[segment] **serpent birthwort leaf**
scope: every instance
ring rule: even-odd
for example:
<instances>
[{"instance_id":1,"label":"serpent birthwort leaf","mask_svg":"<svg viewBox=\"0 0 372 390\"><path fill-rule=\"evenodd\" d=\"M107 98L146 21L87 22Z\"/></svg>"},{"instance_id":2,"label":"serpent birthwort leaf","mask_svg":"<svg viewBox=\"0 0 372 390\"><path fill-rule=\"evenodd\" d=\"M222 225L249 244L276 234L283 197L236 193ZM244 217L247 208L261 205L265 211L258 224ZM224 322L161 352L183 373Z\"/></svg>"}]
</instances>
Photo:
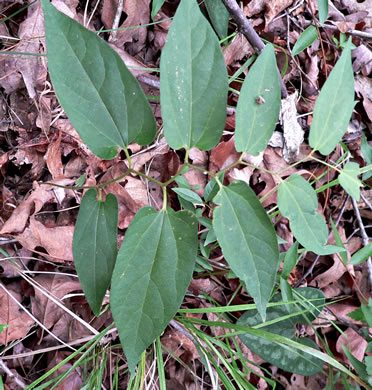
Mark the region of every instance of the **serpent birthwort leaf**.
<instances>
[{"instance_id":1,"label":"serpent birthwort leaf","mask_svg":"<svg viewBox=\"0 0 372 390\"><path fill-rule=\"evenodd\" d=\"M123 348L126 355L131 373L133 373L142 353L164 330L177 311L181 304L192 277L197 255L198 240L197 236L198 226L196 218L188 211L175 212L170 208L157 212L149 206L139 210L126 232L124 240L119 252L112 279L111 298L111 309Z\"/></svg>"},{"instance_id":2,"label":"serpent birthwort leaf","mask_svg":"<svg viewBox=\"0 0 372 390\"><path fill-rule=\"evenodd\" d=\"M309 141L311 147L324 155L329 155L334 149L343 136L349 123L354 106L354 80L351 59L351 37L347 43L340 58L331 72L320 93L316 101L310 132Z\"/></svg>"},{"instance_id":3,"label":"serpent birthwort leaf","mask_svg":"<svg viewBox=\"0 0 372 390\"><path fill-rule=\"evenodd\" d=\"M116 197L112 194L108 194L105 201L97 200L97 193L95 189L91 189L86 192L82 199L74 232L73 243L73 249L74 263L84 292L88 302L94 314L98 316L106 292L109 286L117 255L117 234L118 212L118 203Z\"/></svg>"},{"instance_id":4,"label":"serpent birthwort leaf","mask_svg":"<svg viewBox=\"0 0 372 390\"><path fill-rule=\"evenodd\" d=\"M289 219L291 230L298 242L308 250L320 255L324 255L339 252L345 249L330 245L326 245L328 238L328 230L324 219L322 215L316 211L318 204L316 193L310 184L301 176L294 174L287 180L281 183L278 190L278 206L283 216Z\"/></svg>"},{"instance_id":5,"label":"serpent birthwort leaf","mask_svg":"<svg viewBox=\"0 0 372 390\"><path fill-rule=\"evenodd\" d=\"M263 319L265 319L266 307L274 285L277 271L279 266L279 255L278 244L274 228L263 207L250 187L245 182L237 181L227 187L223 186L213 201L220 205L214 209L213 227L224 255L234 273L245 285L248 292L254 299L259 312Z\"/></svg>"},{"instance_id":6,"label":"serpent birthwort leaf","mask_svg":"<svg viewBox=\"0 0 372 390\"><path fill-rule=\"evenodd\" d=\"M188 150L194 147L204 150L212 149L220 139L225 126L228 84L227 70L217 37L212 28L201 12L196 0L182 0L178 7L170 29L168 33L167 41L162 52L160 64L160 97L165 137L170 147L174 149L184 148Z\"/></svg>"},{"instance_id":7,"label":"serpent birthwort leaf","mask_svg":"<svg viewBox=\"0 0 372 390\"><path fill-rule=\"evenodd\" d=\"M296 42L292 50L292 55L294 56L300 53L306 48L310 46L318 37L318 35L316 27L311 25L304 30Z\"/></svg>"},{"instance_id":8,"label":"serpent birthwort leaf","mask_svg":"<svg viewBox=\"0 0 372 390\"><path fill-rule=\"evenodd\" d=\"M236 113L235 147L238 152L248 153L253 155L257 155L265 149L275 128L279 114L281 99L281 93L274 49L272 45L268 44L250 69L241 90Z\"/></svg>"},{"instance_id":9,"label":"serpent birthwort leaf","mask_svg":"<svg viewBox=\"0 0 372 390\"><path fill-rule=\"evenodd\" d=\"M221 0L205 0L205 5L209 16L213 26L217 33L220 39L226 38L228 32L229 14L226 8Z\"/></svg>"},{"instance_id":10,"label":"serpent birthwort leaf","mask_svg":"<svg viewBox=\"0 0 372 390\"><path fill-rule=\"evenodd\" d=\"M118 151L118 147L125 148L129 143L136 142L142 145L150 144L155 137L156 127L155 119L148 102L141 88L117 53L106 43L93 32L88 30L56 9L48 0L42 0L45 22L47 48L48 68L55 92L61 105L84 142L94 154L104 159L111 159L115 157Z\"/></svg>"}]
</instances>

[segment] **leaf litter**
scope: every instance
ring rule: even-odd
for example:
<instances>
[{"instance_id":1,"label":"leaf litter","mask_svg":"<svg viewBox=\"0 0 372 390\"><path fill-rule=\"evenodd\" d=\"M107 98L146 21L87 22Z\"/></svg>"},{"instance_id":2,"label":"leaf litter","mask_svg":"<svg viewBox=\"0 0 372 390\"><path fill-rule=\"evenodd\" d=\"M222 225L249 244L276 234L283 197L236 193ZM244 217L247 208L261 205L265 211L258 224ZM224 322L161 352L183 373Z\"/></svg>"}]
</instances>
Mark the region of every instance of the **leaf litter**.
<instances>
[{"instance_id":1,"label":"leaf litter","mask_svg":"<svg viewBox=\"0 0 372 390\"><path fill-rule=\"evenodd\" d=\"M14 380L5 369L9 369L20 382L28 384L70 355L71 351L49 334L46 329L64 342L72 342L100 331L113 321L109 309L98 318L92 315L74 273L72 250L72 237L82 193L61 187L73 185L84 173L87 186L102 183L125 173L127 167L124 154L120 152L114 160L104 161L94 156L84 144L59 105L48 77L44 38L44 23L40 2L27 2L28 8L21 10L22 2L2 2L2 17L11 16L15 11L22 11L0 25L1 50L0 59L0 162L1 180L0 245L2 250L0 262L0 323L10 325L0 333L0 343L6 348L0 358L49 347L57 348L57 352L42 352L42 361L37 354L20 358L12 365L9 360L0 369L7 387ZM284 125L275 127L281 142L273 141L258 158L246 154L243 159L249 166L240 165L225 172L225 185L240 179L249 184L268 209L277 207L276 190L281 180L297 172L307 179L323 174L315 189L338 177L305 158L309 151L307 138L315 102L321 87L339 55L333 37L340 41L341 34L350 30L371 33L371 9L366 2L334 1L330 8L328 24L334 27L321 29L325 52L318 40L295 58L291 57L289 50L312 19L311 11L303 2L255 0L243 4L243 10L262 37L275 44L277 60L281 65L281 56L289 62L281 70L292 100L291 107L283 115ZM302 286L317 286L330 300L342 299L342 304L331 304L323 320L327 326L314 324L326 332L332 351L340 361L350 364L340 345L345 344L358 360L363 360L366 348L365 340L358 332L361 323L346 316L358 307L359 300L367 300L372 296L366 278L366 265L344 265L338 254L317 257L305 252L288 280L293 286L300 281ZM146 93L152 95L151 107L161 128L162 119L157 100L159 80L159 60L178 2L166 1L154 20L164 22L150 26L151 2L130 0L125 3L115 41L107 32L100 34L116 50L135 77L144 77L141 81ZM349 132L343 139L344 144L353 146L351 159L361 166L371 163L361 149L362 134L372 147L372 61L371 40L352 34L355 48L352 52L355 87L358 99L352 116L360 130L352 140ZM214 274L196 272L189 289L193 293L185 297L183 308L210 308L209 295L220 305L249 303L249 298L236 280L227 274L226 264L220 251L208 244L209 258ZM119 242L139 208L150 205L159 211L162 204L162 192L160 187L135 175L128 176L104 188L106 193L115 193L119 202ZM164 353L167 387L194 389L189 368L193 364L196 370L203 371L203 360L193 341L170 325L160 340L183 364ZM319 210L327 221L330 215L340 216L338 230L346 245L348 258L363 246L351 204L341 186L336 186L319 196ZM178 171L184 157L181 151L172 151L161 137L154 147L130 146L134 168L160 181L167 181ZM118 0L105 0L101 2L53 1L57 8L94 31L111 28L117 11ZM210 152L192 148L189 158L194 165L215 173L225 168L241 157L234 147L235 113L227 117L223 138ZM228 73L231 77L255 53L241 33L222 44ZM313 378L283 375L282 371L270 366L273 376L287 388L314 388L326 380L322 373ZM183 176L199 195L203 195L209 177L199 170L189 170ZM294 241L288 220L282 217L276 221L276 233L288 242L279 246L285 252ZM359 209L366 226L372 225L371 201L366 188L362 188ZM80 389L84 378L74 369L61 388ZM245 71L231 85L235 91L229 92L228 103L235 108ZM262 360L238 340L242 353L253 363L262 364ZM267 383L247 370L246 377L252 385L268 388ZM345 331L339 334L328 320L333 315ZM335 161L342 155L338 146L330 158ZM181 207L176 197L169 194L173 207ZM121 365L124 361L119 348L113 347ZM263 370L249 364L251 371L262 376ZM121 389L127 384L128 376L120 379ZM112 372L113 364L106 361L106 372ZM211 218L211 212L205 207L202 216ZM220 316L208 314L209 320L221 320ZM210 374L204 372L206 383L211 383ZM60 368L60 373L71 367L69 363ZM13 55L12 51L37 55ZM33 278L33 285L20 274ZM202 315L186 314L201 319ZM229 33L235 30L230 22ZM201 238L204 227L200 225Z\"/></svg>"}]
</instances>

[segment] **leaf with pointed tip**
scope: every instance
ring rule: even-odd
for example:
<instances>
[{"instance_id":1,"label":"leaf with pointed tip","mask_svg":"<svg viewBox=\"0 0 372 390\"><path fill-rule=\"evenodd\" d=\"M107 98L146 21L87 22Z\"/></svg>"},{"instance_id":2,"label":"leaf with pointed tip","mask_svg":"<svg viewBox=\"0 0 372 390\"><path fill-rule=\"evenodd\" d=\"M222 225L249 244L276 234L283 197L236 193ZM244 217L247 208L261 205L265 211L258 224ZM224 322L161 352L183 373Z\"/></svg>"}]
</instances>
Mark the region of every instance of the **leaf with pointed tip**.
<instances>
[{"instance_id":1,"label":"leaf with pointed tip","mask_svg":"<svg viewBox=\"0 0 372 390\"><path fill-rule=\"evenodd\" d=\"M256 155L265 149L275 128L279 113L281 101L281 93L274 49L272 45L268 44L259 56L249 71L242 88L238 102L236 114L235 146L237 151Z\"/></svg>"},{"instance_id":2,"label":"leaf with pointed tip","mask_svg":"<svg viewBox=\"0 0 372 390\"><path fill-rule=\"evenodd\" d=\"M311 26L307 27L301 34L295 44L292 50L292 55L294 56L300 53L306 48L310 46L318 37L318 35L316 27L311 25Z\"/></svg>"},{"instance_id":3,"label":"leaf with pointed tip","mask_svg":"<svg viewBox=\"0 0 372 390\"><path fill-rule=\"evenodd\" d=\"M354 106L354 80L351 59L351 38L350 38L340 58L331 72L320 93L316 101L310 132L309 141L310 145L314 150L318 150L321 154L326 155L330 154L334 149L343 136L349 123Z\"/></svg>"},{"instance_id":4,"label":"leaf with pointed tip","mask_svg":"<svg viewBox=\"0 0 372 390\"><path fill-rule=\"evenodd\" d=\"M249 294L253 297L261 316L265 319L266 307L274 285L279 263L279 253L277 240L274 228L263 207L250 187L245 182L237 181L227 186L223 186L218 193L214 200L219 206L214 209L213 227L224 255L232 270L245 284Z\"/></svg>"},{"instance_id":5,"label":"leaf with pointed tip","mask_svg":"<svg viewBox=\"0 0 372 390\"><path fill-rule=\"evenodd\" d=\"M320 23L323 25L326 20L328 16L328 0L318 0L319 18Z\"/></svg>"},{"instance_id":6,"label":"leaf with pointed tip","mask_svg":"<svg viewBox=\"0 0 372 390\"><path fill-rule=\"evenodd\" d=\"M281 183L278 190L278 206L283 216L289 219L291 231L300 244L308 250L321 255L325 255L341 251L344 249L332 245L326 246L328 238L328 230L324 219L322 215L316 211L318 204L316 193L310 184L301 176L294 174L287 180Z\"/></svg>"},{"instance_id":7,"label":"leaf with pointed tip","mask_svg":"<svg viewBox=\"0 0 372 390\"><path fill-rule=\"evenodd\" d=\"M124 240L119 252L112 279L111 298L111 309L119 335L131 372L133 373L142 353L164 330L180 306L191 279L196 260L198 243L197 234L197 219L189 212L185 211L175 212L170 208L157 212L148 206L139 210L126 232Z\"/></svg>"},{"instance_id":8,"label":"leaf with pointed tip","mask_svg":"<svg viewBox=\"0 0 372 390\"><path fill-rule=\"evenodd\" d=\"M188 150L195 146L203 150L208 150L213 148L221 138L225 123L228 85L228 78L224 59L215 32L202 14L196 0L182 0L178 8L167 37L167 41L162 51L160 66L160 95L165 137L171 148L176 149L184 148Z\"/></svg>"},{"instance_id":9,"label":"leaf with pointed tip","mask_svg":"<svg viewBox=\"0 0 372 390\"><path fill-rule=\"evenodd\" d=\"M53 86L58 99L69 118L86 145L98 156L104 159L111 159L116 156L118 147L124 148L130 143L134 141L142 145L149 144L154 138L156 130L155 119L143 91L118 54L106 43L93 32L88 30L78 23L60 12L46 0L42 0L45 22L47 49L48 67Z\"/></svg>"},{"instance_id":10,"label":"leaf with pointed tip","mask_svg":"<svg viewBox=\"0 0 372 390\"><path fill-rule=\"evenodd\" d=\"M109 286L117 255L117 234L118 212L118 203L116 197L112 194L108 194L105 201L97 200L97 193L95 189L89 189L82 199L74 232L73 243L73 248L74 262L78 276L87 300L94 314L99 315L102 302Z\"/></svg>"},{"instance_id":11,"label":"leaf with pointed tip","mask_svg":"<svg viewBox=\"0 0 372 390\"><path fill-rule=\"evenodd\" d=\"M250 334L245 333L238 336L242 342L251 350L262 358L274 365L288 372L306 376L314 375L322 369L323 363L320 359L296 349L274 343L270 340ZM263 331L282 336L313 348L318 349L317 344L310 339L304 338L296 340L294 326L296 317L288 318L260 328ZM238 322L239 325L245 325L252 327L262 323L260 316L257 312L248 311L242 315ZM267 321L272 321L288 315L285 305L269 307L267 310ZM299 291L305 298L312 297L314 289L303 288L301 289L294 289L294 292ZM280 294L276 294L271 302L280 302ZM323 297L325 296L318 290ZM318 305L315 301L314 306Z\"/></svg>"},{"instance_id":12,"label":"leaf with pointed tip","mask_svg":"<svg viewBox=\"0 0 372 390\"><path fill-rule=\"evenodd\" d=\"M360 187L362 187L362 182L358 179L359 171L359 164L352 162L348 162L341 171L338 178L340 184L348 194L358 201L359 201L360 197Z\"/></svg>"},{"instance_id":13,"label":"leaf with pointed tip","mask_svg":"<svg viewBox=\"0 0 372 390\"><path fill-rule=\"evenodd\" d=\"M213 26L217 33L220 39L226 38L228 31L229 17L229 13L221 0L205 0L205 5L209 16Z\"/></svg>"}]
</instances>

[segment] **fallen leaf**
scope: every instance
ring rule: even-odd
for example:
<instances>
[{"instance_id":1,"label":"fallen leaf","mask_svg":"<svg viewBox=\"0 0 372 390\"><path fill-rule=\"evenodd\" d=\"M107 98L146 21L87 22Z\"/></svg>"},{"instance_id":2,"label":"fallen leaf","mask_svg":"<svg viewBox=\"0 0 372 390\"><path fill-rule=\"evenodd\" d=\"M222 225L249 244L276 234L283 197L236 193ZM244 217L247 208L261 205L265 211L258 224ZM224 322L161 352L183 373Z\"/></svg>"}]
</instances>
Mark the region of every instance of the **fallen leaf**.
<instances>
[{"instance_id":1,"label":"fallen leaf","mask_svg":"<svg viewBox=\"0 0 372 390\"><path fill-rule=\"evenodd\" d=\"M15 236L18 241L26 248L33 251L38 247L44 248L52 261L60 262L67 261L73 261L72 247L72 243L74 228L73 226L59 226L51 228L46 227L32 216L29 225L22 233Z\"/></svg>"},{"instance_id":2,"label":"fallen leaf","mask_svg":"<svg viewBox=\"0 0 372 390\"><path fill-rule=\"evenodd\" d=\"M366 350L368 343L365 338L361 336L351 328L347 328L339 337L336 343L336 350L343 356L345 361L349 361L348 360L342 349L341 344L343 344L359 361L363 361Z\"/></svg>"},{"instance_id":3,"label":"fallen leaf","mask_svg":"<svg viewBox=\"0 0 372 390\"><path fill-rule=\"evenodd\" d=\"M63 167L61 157L61 150L60 148L62 136L62 132L60 130L58 137L54 141L50 142L45 158L46 158L46 163L49 171L52 175L53 179L55 179L63 177Z\"/></svg>"},{"instance_id":4,"label":"fallen leaf","mask_svg":"<svg viewBox=\"0 0 372 390\"><path fill-rule=\"evenodd\" d=\"M360 75L356 75L355 78L355 89L358 95L363 97L363 106L367 114L369 119L372 121L372 80L368 77L367 77ZM371 60L372 61L372 57ZM372 66L372 62L371 63Z\"/></svg>"},{"instance_id":5,"label":"fallen leaf","mask_svg":"<svg viewBox=\"0 0 372 390\"><path fill-rule=\"evenodd\" d=\"M2 288L0 288L0 323L10 325L0 333L0 344L6 345L11 341L24 338L33 324L34 324L34 320L16 303L16 301L20 303L22 299L21 295L12 288L12 285L7 285L6 288L8 290L9 294ZM9 296L10 293L14 299Z\"/></svg>"},{"instance_id":6,"label":"fallen leaf","mask_svg":"<svg viewBox=\"0 0 372 390\"><path fill-rule=\"evenodd\" d=\"M41 274L32 279L32 280L46 291L44 293L37 288L34 288L35 294L31 297L32 313L47 329L51 329L59 319L65 312L65 311L48 297L49 294L52 297L65 305L67 304L61 299L66 295L74 291L81 291L81 286L77 278L73 278L66 275L57 275Z\"/></svg>"},{"instance_id":7,"label":"fallen leaf","mask_svg":"<svg viewBox=\"0 0 372 390\"><path fill-rule=\"evenodd\" d=\"M192 188L196 186L201 186L195 192L202 197L204 196L204 190L207 183L207 175L202 172L202 171L190 168L183 176L187 179L190 184ZM192 148L189 153L189 157L191 160L193 165L197 166L203 169L207 168L208 161L208 157L207 152L200 150L196 148Z\"/></svg>"}]
</instances>

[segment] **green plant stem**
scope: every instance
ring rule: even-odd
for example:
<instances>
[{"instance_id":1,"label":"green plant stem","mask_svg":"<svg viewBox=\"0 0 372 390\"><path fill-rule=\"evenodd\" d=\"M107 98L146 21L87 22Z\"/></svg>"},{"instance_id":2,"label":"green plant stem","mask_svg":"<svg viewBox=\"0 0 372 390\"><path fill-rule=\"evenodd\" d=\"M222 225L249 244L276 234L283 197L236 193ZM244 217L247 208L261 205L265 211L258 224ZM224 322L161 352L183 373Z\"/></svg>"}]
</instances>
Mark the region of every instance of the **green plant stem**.
<instances>
[{"instance_id":1,"label":"green plant stem","mask_svg":"<svg viewBox=\"0 0 372 390\"><path fill-rule=\"evenodd\" d=\"M164 210L165 212L167 205L167 189L164 185L162 188L163 192L163 203L162 210Z\"/></svg>"}]
</instances>

